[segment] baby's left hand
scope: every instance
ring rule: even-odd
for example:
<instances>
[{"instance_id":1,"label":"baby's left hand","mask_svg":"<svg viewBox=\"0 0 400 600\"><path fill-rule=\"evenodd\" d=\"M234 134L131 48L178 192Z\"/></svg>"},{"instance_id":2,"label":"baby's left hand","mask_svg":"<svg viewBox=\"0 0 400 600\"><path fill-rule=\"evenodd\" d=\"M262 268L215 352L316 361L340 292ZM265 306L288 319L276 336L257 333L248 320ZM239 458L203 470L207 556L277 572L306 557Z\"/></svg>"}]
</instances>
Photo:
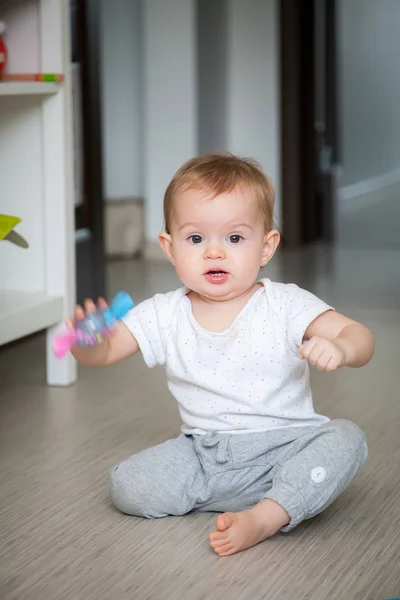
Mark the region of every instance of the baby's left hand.
<instances>
[{"instance_id":1,"label":"baby's left hand","mask_svg":"<svg viewBox=\"0 0 400 600\"><path fill-rule=\"evenodd\" d=\"M344 350L341 346L339 342L318 337L312 337L310 340L300 346L299 351L300 357L307 360L312 366L316 366L319 370L324 371L331 372L346 364L346 355Z\"/></svg>"}]
</instances>

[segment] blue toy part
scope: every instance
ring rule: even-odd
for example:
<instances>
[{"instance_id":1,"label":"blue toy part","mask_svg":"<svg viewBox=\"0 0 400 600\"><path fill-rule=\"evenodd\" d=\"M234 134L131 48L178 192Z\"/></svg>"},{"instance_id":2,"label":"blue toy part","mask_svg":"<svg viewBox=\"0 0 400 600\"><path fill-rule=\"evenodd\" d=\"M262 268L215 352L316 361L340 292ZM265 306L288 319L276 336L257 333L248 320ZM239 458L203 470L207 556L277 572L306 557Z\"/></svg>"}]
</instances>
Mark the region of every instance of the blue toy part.
<instances>
[{"instance_id":1,"label":"blue toy part","mask_svg":"<svg viewBox=\"0 0 400 600\"><path fill-rule=\"evenodd\" d=\"M111 311L115 319L118 320L122 319L134 306L133 300L127 292L121 291L114 298L111 305Z\"/></svg>"},{"instance_id":2,"label":"blue toy part","mask_svg":"<svg viewBox=\"0 0 400 600\"><path fill-rule=\"evenodd\" d=\"M130 310L135 306L130 296L125 292L121 290L114 298L110 307L110 308L103 310L103 316L104 322L107 327L112 328L117 320L122 319L127 313Z\"/></svg>"},{"instance_id":3,"label":"blue toy part","mask_svg":"<svg viewBox=\"0 0 400 600\"><path fill-rule=\"evenodd\" d=\"M116 321L116 320L112 313L110 309L106 309L103 313L103 317L105 326L109 329L112 329Z\"/></svg>"},{"instance_id":4,"label":"blue toy part","mask_svg":"<svg viewBox=\"0 0 400 600\"><path fill-rule=\"evenodd\" d=\"M78 344L85 346L90 345L95 345L101 343L113 328L116 322L125 316L130 309L134 307L134 303L129 295L125 292L119 292L114 298L110 307L105 309L99 309L91 313L87 313L86 317L81 321L77 321L75 325L75 330Z\"/></svg>"}]
</instances>

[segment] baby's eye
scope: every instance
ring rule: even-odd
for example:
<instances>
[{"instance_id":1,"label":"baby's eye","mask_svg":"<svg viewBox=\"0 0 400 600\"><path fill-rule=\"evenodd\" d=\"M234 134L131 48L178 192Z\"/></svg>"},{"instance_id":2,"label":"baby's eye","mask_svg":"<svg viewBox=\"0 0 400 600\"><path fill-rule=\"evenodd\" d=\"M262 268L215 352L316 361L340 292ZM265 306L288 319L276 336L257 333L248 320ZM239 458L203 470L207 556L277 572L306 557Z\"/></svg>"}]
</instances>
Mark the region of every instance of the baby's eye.
<instances>
[{"instance_id":1,"label":"baby's eye","mask_svg":"<svg viewBox=\"0 0 400 600\"><path fill-rule=\"evenodd\" d=\"M194 244L200 244L203 240L202 236L198 235L190 235L188 239Z\"/></svg>"},{"instance_id":2,"label":"baby's eye","mask_svg":"<svg viewBox=\"0 0 400 600\"><path fill-rule=\"evenodd\" d=\"M228 237L229 242L235 244L241 243L239 242L243 240L243 239L242 235L234 234Z\"/></svg>"}]
</instances>

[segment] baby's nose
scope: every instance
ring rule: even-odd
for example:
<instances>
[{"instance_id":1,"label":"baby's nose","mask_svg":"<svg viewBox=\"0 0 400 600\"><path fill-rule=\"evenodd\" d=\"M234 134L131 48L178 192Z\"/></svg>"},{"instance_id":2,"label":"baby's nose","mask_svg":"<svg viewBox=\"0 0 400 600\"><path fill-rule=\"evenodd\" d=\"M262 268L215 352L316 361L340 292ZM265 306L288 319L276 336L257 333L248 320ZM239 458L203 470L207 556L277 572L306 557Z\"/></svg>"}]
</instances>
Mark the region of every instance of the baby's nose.
<instances>
[{"instance_id":1,"label":"baby's nose","mask_svg":"<svg viewBox=\"0 0 400 600\"><path fill-rule=\"evenodd\" d=\"M216 258L225 258L226 255L223 246L220 244L210 244L206 247L205 252L205 258L215 259Z\"/></svg>"}]
</instances>

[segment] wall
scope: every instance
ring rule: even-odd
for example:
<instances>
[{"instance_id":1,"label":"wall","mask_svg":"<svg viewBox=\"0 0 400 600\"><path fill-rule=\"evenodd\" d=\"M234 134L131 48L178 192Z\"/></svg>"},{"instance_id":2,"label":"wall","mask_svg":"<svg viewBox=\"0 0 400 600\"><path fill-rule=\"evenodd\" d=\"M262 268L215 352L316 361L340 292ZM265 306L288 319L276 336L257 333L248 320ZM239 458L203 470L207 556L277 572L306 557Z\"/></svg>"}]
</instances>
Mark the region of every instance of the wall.
<instances>
[{"instance_id":1,"label":"wall","mask_svg":"<svg viewBox=\"0 0 400 600\"><path fill-rule=\"evenodd\" d=\"M280 96L279 69L279 25L277 0L229 0L228 41L228 90L227 97L228 131L227 145L230 151L257 159L271 179L276 189L276 221L278 227L280 222L280 125L279 100Z\"/></svg>"},{"instance_id":2,"label":"wall","mask_svg":"<svg viewBox=\"0 0 400 600\"><path fill-rule=\"evenodd\" d=\"M145 236L150 256L155 248L162 225L162 200L165 188L176 169L188 158L198 153L224 149L257 159L271 178L277 190L277 224L280 219L279 181L280 177L279 110L279 53L278 0L170 0L163 2L156 0L102 0L103 29L102 33L104 156L106 197L145 196Z\"/></svg>"},{"instance_id":3,"label":"wall","mask_svg":"<svg viewBox=\"0 0 400 600\"><path fill-rule=\"evenodd\" d=\"M143 95L142 4L141 0L101 0L101 76L104 182L105 197L110 200L143 196L143 133L142 129Z\"/></svg>"},{"instance_id":4,"label":"wall","mask_svg":"<svg viewBox=\"0 0 400 600\"><path fill-rule=\"evenodd\" d=\"M200 153L216 150L224 150L227 146L227 126L228 122L227 105L228 84L227 80L228 74L228 0L197 0L197 57L198 79L198 149Z\"/></svg>"},{"instance_id":5,"label":"wall","mask_svg":"<svg viewBox=\"0 0 400 600\"><path fill-rule=\"evenodd\" d=\"M279 77L279 49L277 0L222 0L216 3L211 0L198 0L198 64L199 86L199 152L222 149L257 159L272 180L277 191L276 220L279 226L280 216L279 182L280 178Z\"/></svg>"},{"instance_id":6,"label":"wall","mask_svg":"<svg viewBox=\"0 0 400 600\"><path fill-rule=\"evenodd\" d=\"M151 249L156 242L163 223L162 210L162 201L166 187L175 171L188 159L197 153L198 148L197 135L197 79L196 56L196 7L195 0L170 0L163 2L159 0L145 0L143 29L144 33L144 44L145 100L144 123L145 140L144 149L145 160L144 167L146 207L145 222L145 233Z\"/></svg>"},{"instance_id":7,"label":"wall","mask_svg":"<svg viewBox=\"0 0 400 600\"><path fill-rule=\"evenodd\" d=\"M344 189L341 194L348 200L353 197L370 191L373 187L400 182L400 80L399 74L400 54L400 2L396 0L338 0L338 43L339 77L340 139L342 147L343 169L340 184Z\"/></svg>"}]
</instances>

